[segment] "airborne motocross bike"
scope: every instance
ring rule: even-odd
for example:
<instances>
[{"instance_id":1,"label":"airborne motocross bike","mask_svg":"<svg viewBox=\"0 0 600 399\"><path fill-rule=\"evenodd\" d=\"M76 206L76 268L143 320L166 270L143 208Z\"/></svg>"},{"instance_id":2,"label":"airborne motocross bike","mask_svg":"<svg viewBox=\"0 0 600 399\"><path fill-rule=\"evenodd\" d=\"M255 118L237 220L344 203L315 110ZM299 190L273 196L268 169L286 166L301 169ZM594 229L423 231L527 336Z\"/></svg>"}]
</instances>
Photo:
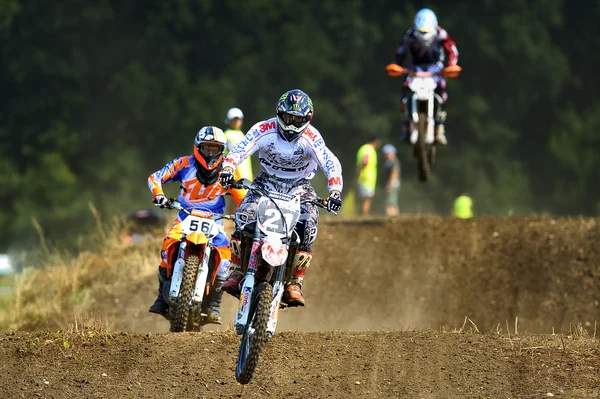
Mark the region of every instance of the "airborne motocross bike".
<instances>
[{"instance_id":1,"label":"airborne motocross bike","mask_svg":"<svg viewBox=\"0 0 600 399\"><path fill-rule=\"evenodd\" d=\"M241 228L242 236L240 252L242 265L247 270L242 283L238 309L234 320L236 333L242 336L238 354L236 369L236 380L243 385L249 383L256 368L261 351L265 343L271 339L275 333L279 309L287 306L281 301L284 289L300 239L295 229L301 213L301 204L310 203L326 210L326 199L318 198L301 201L300 196L269 191L250 185L243 180L233 183L232 187L250 190L260 195L256 210L256 220L245 224Z\"/></svg>"},{"instance_id":2,"label":"airborne motocross bike","mask_svg":"<svg viewBox=\"0 0 600 399\"><path fill-rule=\"evenodd\" d=\"M410 119L409 129L410 137L410 142L413 146L413 151L418 160L419 180L425 182L429 179L430 169L434 162L436 149L434 141L435 116L443 99L434 91L437 87L436 75L417 67L412 72L396 64L388 64L385 69L390 77L398 77L409 73L409 88L412 92L408 97L403 99L403 106L407 106L406 111ZM457 77L462 69L458 64L443 69L441 74L449 78Z\"/></svg>"},{"instance_id":3,"label":"airborne motocross bike","mask_svg":"<svg viewBox=\"0 0 600 399\"><path fill-rule=\"evenodd\" d=\"M171 275L163 285L162 296L169 305L170 332L201 331L206 315L201 312L204 297L209 294L215 280L221 255L213 245L212 240L221 231L221 225L215 222L221 219L233 219L234 215L216 215L211 212L200 210L188 210L175 200L169 199L164 208L180 210L187 215L180 223L181 235L178 246L175 250Z\"/></svg>"}]
</instances>

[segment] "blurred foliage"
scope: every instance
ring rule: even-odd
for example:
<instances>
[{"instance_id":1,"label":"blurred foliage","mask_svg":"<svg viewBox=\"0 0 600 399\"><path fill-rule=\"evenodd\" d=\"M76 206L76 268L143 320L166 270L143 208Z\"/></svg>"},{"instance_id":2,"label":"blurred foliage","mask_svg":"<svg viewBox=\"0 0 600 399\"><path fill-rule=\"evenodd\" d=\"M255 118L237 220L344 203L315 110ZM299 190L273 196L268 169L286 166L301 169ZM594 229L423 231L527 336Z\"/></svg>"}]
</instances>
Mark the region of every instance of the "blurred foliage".
<instances>
[{"instance_id":1,"label":"blurred foliage","mask_svg":"<svg viewBox=\"0 0 600 399\"><path fill-rule=\"evenodd\" d=\"M53 2L37 0L3 0L0 4L0 45L2 69L0 76L0 202L0 246L19 245L36 236L30 220L35 217L52 240L65 239L94 223L87 207L91 200L106 217L149 206L151 197L146 187L146 177L173 157L191 153L194 133L205 124L221 125L228 107L237 106L244 110L246 128L273 115L274 104L282 92L297 87L312 95L316 110L314 122L345 167L348 192L353 182L355 150L373 133L398 146L401 119L399 111L400 80L390 80L382 68L391 61L398 42L421 6L430 6L458 44L463 75L449 82L448 131L450 146L440 150L433 180L425 186L416 182L416 170L410 148L402 146L403 180L401 203L402 211L449 213L453 198L465 190L474 198L478 215L573 214L598 214L600 207L599 101L592 87L598 86L597 68L600 64L600 2L583 0L509 0L405 2L382 0L347 0L343 6L333 1L210 0Z\"/></svg>"}]
</instances>

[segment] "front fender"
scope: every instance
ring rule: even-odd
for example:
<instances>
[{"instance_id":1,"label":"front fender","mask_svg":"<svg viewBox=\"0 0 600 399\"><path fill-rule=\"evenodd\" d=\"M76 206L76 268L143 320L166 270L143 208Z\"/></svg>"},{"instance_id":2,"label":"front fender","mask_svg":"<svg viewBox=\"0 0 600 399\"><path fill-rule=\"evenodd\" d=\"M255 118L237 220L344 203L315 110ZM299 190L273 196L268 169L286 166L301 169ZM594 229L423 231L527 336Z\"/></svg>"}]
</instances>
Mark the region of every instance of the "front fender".
<instances>
[{"instance_id":1,"label":"front fender","mask_svg":"<svg viewBox=\"0 0 600 399\"><path fill-rule=\"evenodd\" d=\"M203 233L193 232L186 236L186 240L196 245L205 244L208 242L208 238Z\"/></svg>"}]
</instances>

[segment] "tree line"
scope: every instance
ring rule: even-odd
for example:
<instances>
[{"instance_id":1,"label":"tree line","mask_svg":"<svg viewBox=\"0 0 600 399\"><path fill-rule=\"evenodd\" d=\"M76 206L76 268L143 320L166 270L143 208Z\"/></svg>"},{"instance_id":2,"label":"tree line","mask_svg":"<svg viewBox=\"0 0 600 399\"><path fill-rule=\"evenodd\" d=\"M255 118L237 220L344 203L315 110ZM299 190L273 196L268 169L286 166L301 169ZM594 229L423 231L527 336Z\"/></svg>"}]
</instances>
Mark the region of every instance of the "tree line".
<instances>
[{"instance_id":1,"label":"tree line","mask_svg":"<svg viewBox=\"0 0 600 399\"><path fill-rule=\"evenodd\" d=\"M357 148L373 133L398 146L403 168L402 211L448 213L454 197L466 190L474 198L479 215L600 214L600 138L600 102L593 87L598 87L600 3L581 0L514 0L401 2L382 0L315 1L213 0L51 2L39 0L5 0L0 3L0 45L2 69L0 76L0 203L0 248L35 237L31 219L35 217L49 237L57 239L86 230L93 221L89 209L90 202L105 216L120 215L151 204L145 178L170 159L191 152L194 135L202 125L221 125L228 107L241 107L246 115L245 128L274 114L275 101L287 90L299 87L311 96L315 105L314 122L329 146L341 159L350 190ZM448 84L448 147L440 150L434 179L426 185L418 183L410 148L399 144L401 81L388 78L384 70L419 7L432 7L442 25L457 42L463 74Z\"/></svg>"}]
</instances>

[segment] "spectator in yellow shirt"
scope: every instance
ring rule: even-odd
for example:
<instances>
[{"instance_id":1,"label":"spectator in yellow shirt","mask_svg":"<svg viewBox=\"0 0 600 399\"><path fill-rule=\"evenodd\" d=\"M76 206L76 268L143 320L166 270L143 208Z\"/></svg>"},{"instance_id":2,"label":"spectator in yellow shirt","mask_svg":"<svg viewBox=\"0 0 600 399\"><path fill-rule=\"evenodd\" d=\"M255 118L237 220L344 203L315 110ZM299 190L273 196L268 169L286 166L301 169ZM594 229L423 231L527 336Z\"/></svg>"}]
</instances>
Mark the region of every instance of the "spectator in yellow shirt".
<instances>
[{"instance_id":1,"label":"spectator in yellow shirt","mask_svg":"<svg viewBox=\"0 0 600 399\"><path fill-rule=\"evenodd\" d=\"M225 121L230 128L224 131L227 141L224 153L225 157L229 153L237 143L243 140L245 135L241 129L243 122L244 115L240 108L231 108L227 113L227 118ZM253 181L253 177L252 166L250 157L249 157L238 165L236 170L240 178L244 178Z\"/></svg>"},{"instance_id":2,"label":"spectator in yellow shirt","mask_svg":"<svg viewBox=\"0 0 600 399\"><path fill-rule=\"evenodd\" d=\"M454 202L453 212L453 216L459 218L464 219L468 219L473 218L473 209L472 211L473 202L470 197L463 193L463 194L456 198Z\"/></svg>"},{"instance_id":3,"label":"spectator in yellow shirt","mask_svg":"<svg viewBox=\"0 0 600 399\"><path fill-rule=\"evenodd\" d=\"M381 144L381 140L373 135L367 143L360 147L357 154L357 167L356 171L357 191L357 195L361 204L361 214L365 216L369 214L375 192L377 176L377 151Z\"/></svg>"}]
</instances>

